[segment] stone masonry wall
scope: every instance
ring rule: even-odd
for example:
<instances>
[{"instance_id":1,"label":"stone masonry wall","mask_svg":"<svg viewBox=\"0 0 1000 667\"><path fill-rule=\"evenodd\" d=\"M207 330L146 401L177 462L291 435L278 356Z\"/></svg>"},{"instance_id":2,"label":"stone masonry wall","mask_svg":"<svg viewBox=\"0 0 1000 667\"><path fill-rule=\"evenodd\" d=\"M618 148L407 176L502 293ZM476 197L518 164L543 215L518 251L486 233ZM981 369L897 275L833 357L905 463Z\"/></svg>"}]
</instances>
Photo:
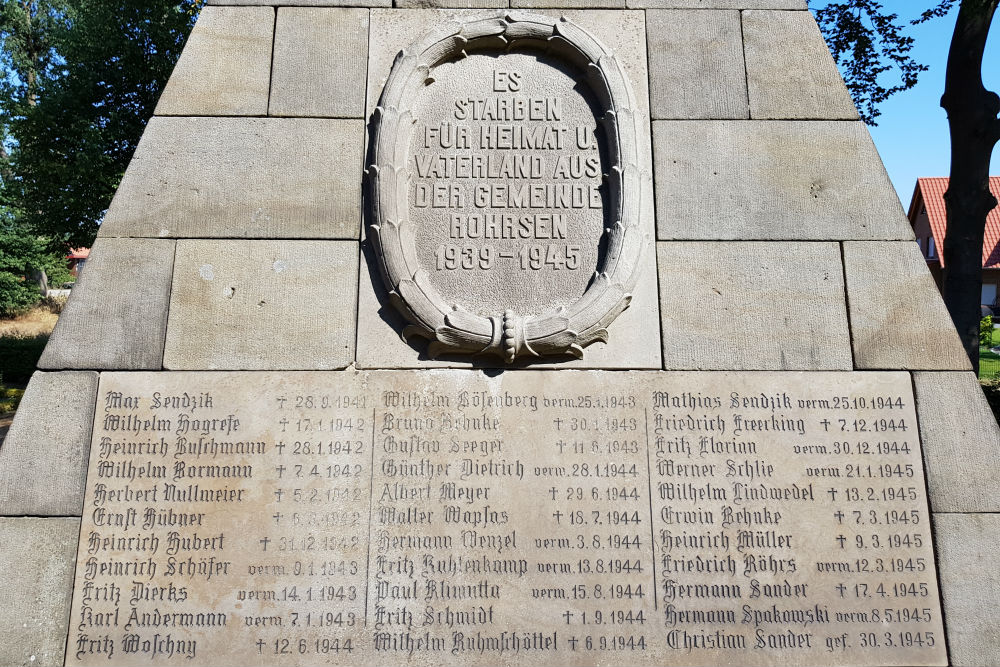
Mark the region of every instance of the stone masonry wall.
<instances>
[{"instance_id":1,"label":"stone masonry wall","mask_svg":"<svg viewBox=\"0 0 1000 667\"><path fill-rule=\"evenodd\" d=\"M571 367L607 369L841 371L910 370L915 386L952 664L976 665L1000 663L995 619L982 611L1000 605L1000 569L993 545L1000 537L1000 496L994 483L1000 436L874 146L802 0L208 0L101 228L87 268L56 328L0 456L0 534L0 567L10 585L0 599L0 624L2 664L62 664L98 374L102 370L256 370L469 367L467 362L428 359L422 347L400 340L401 322L383 292L363 229L362 180L369 118L396 53L444 16L491 15L498 8L566 15L598 36L621 57L647 119L656 208L646 215L651 247L632 307L610 327L610 344L596 344Z\"/></svg>"}]
</instances>

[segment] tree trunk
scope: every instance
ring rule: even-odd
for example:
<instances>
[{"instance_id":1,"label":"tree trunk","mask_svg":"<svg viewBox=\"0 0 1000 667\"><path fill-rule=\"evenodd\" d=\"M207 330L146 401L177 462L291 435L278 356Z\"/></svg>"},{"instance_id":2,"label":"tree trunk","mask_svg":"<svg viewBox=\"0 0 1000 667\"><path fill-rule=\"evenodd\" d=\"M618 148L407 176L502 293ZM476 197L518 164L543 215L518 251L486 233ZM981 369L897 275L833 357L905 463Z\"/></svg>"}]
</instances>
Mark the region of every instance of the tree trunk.
<instances>
[{"instance_id":1,"label":"tree trunk","mask_svg":"<svg viewBox=\"0 0 1000 667\"><path fill-rule=\"evenodd\" d=\"M1000 0L962 0L949 53L944 93L941 103L948 115L951 140L951 163L949 187L944 196L947 210L947 230L944 242L943 296L944 300L975 370L979 368L979 330L984 230L987 215L998 203L989 191L989 167L993 149L1000 135L1000 97L984 88L981 75L984 49L991 22Z\"/></svg>"}]
</instances>

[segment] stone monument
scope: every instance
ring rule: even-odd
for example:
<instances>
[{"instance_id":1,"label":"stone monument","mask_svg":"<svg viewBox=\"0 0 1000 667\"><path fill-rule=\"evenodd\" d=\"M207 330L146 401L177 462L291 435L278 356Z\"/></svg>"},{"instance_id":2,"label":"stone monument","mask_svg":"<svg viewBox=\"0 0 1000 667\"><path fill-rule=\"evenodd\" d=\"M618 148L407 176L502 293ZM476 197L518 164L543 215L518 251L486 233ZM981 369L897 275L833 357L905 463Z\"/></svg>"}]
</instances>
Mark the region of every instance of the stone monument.
<instances>
[{"instance_id":1,"label":"stone monument","mask_svg":"<svg viewBox=\"0 0 1000 667\"><path fill-rule=\"evenodd\" d=\"M3 664L976 665L1000 663L993 609L1000 600L994 473L1000 436L877 154L802 0L208 0L101 227L88 267L57 326L0 455L0 561L8 583L0 616Z\"/></svg>"}]
</instances>

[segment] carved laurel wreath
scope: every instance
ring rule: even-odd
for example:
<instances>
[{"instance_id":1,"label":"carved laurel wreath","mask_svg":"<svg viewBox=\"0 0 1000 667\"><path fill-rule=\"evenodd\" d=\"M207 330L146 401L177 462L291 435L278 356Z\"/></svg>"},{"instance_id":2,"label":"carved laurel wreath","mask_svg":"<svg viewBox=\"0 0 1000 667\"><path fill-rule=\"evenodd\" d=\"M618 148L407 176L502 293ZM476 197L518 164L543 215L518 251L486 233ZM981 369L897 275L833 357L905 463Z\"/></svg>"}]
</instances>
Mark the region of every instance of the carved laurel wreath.
<instances>
[{"instance_id":1,"label":"carved laurel wreath","mask_svg":"<svg viewBox=\"0 0 1000 667\"><path fill-rule=\"evenodd\" d=\"M404 340L413 334L430 340L428 354L496 354L511 364L516 358L568 354L582 359L583 348L596 341L608 342L607 326L629 306L647 240L639 227L644 181L648 176L641 171L637 143L639 114L631 88L618 60L591 35L570 21L531 14L509 13L501 17L469 22L449 21L397 55L373 117L372 159L367 171L371 210L370 236L391 301L410 323L402 332ZM603 230L606 250L585 293L570 305L540 314L524 316L509 311L487 318L445 301L418 263L412 224L408 218L408 198L411 184L409 143L416 120L410 111L416 98L433 80L434 67L478 50L505 51L526 48L556 56L576 67L583 75L604 113L599 120L605 131L609 168L605 176L609 194L604 211L611 224Z\"/></svg>"}]
</instances>

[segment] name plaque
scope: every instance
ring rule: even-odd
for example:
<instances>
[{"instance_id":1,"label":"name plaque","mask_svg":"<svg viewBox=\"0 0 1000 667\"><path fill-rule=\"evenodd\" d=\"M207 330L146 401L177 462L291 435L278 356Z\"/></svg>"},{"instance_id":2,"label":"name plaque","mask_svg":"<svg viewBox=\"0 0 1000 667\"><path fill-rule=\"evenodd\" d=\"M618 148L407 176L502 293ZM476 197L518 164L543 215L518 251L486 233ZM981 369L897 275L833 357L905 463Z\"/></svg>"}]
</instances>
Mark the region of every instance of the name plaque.
<instances>
[{"instance_id":1,"label":"name plaque","mask_svg":"<svg viewBox=\"0 0 1000 667\"><path fill-rule=\"evenodd\" d=\"M474 371L103 373L100 381L67 648L68 665L222 664L836 665L945 665L946 654L920 446L909 374L895 373L515 371L491 377Z\"/></svg>"}]
</instances>

